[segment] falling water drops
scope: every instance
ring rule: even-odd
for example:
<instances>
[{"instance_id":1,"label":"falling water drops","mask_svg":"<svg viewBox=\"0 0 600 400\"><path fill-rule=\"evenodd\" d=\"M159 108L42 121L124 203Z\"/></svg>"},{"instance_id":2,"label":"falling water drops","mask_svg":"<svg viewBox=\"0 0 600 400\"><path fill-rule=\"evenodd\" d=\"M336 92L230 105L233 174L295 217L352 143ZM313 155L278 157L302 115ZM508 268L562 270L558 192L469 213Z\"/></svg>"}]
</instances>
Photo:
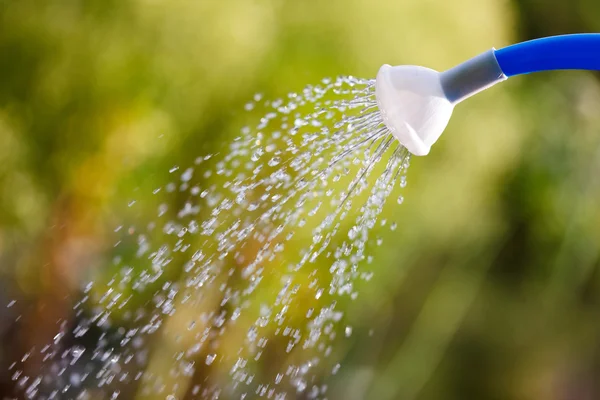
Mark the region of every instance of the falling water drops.
<instances>
[{"instance_id":1,"label":"falling water drops","mask_svg":"<svg viewBox=\"0 0 600 400\"><path fill-rule=\"evenodd\" d=\"M206 365L211 365L214 361L216 357L216 354L209 354L208 356L207 354L205 361Z\"/></svg>"},{"instance_id":2,"label":"falling water drops","mask_svg":"<svg viewBox=\"0 0 600 400\"><path fill-rule=\"evenodd\" d=\"M379 226L395 230L398 224L378 219L395 186L405 187L410 154L394 139L384 125L374 95L374 81L348 77L328 79L282 98L270 101L257 94L243 107L248 111L265 109L255 126L244 126L233 140L225 144L222 152L196 157L191 167L181 162L169 169L168 181L152 192L156 203L149 207L132 199L130 207L153 210L151 220L119 226L110 274L85 287L84 296L74 309L81 316L72 332L64 321L58 324L58 332L43 350L38 349L47 368L39 383L19 370L14 376L30 393L44 391L47 399L61 397L50 393L61 388L64 398L78 398L85 386L101 397L116 398L138 384L140 396L152 394L166 398L245 398L262 397L279 399L295 397L327 398L326 390L315 385L315 377L326 372L336 374L341 366L334 357L337 339L352 336L352 328L345 320L343 303L357 298L356 279L369 281L373 273L362 264L373 264L373 255L367 254L372 243L382 245L382 237L373 237ZM274 354L285 354L280 370L271 372L262 364ZM90 332L100 333L92 344L70 343ZM149 292L151 300L140 305L135 296ZM156 362L157 353L170 360ZM195 381L190 385L180 383L183 379Z\"/></svg>"},{"instance_id":3,"label":"falling water drops","mask_svg":"<svg viewBox=\"0 0 600 400\"><path fill-rule=\"evenodd\" d=\"M181 176L181 181L186 182L190 181L193 175L194 170L192 169L194 168L189 168L185 170L185 171Z\"/></svg>"}]
</instances>

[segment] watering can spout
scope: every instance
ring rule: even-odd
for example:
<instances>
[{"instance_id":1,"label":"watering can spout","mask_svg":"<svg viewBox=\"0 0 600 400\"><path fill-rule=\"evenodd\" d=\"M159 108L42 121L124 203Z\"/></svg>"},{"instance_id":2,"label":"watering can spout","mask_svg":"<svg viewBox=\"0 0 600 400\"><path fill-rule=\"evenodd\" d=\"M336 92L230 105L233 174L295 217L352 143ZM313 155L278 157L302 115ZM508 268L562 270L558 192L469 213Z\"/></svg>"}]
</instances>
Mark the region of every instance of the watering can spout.
<instances>
[{"instance_id":1,"label":"watering can spout","mask_svg":"<svg viewBox=\"0 0 600 400\"><path fill-rule=\"evenodd\" d=\"M428 68L416 66L393 66L385 65L380 68L376 80L376 96L383 120L390 131L411 153L421 156L428 154L431 147L441 135L448 123L455 105L465 99L497 83L507 79L498 65L493 49L444 72L439 72Z\"/></svg>"},{"instance_id":2,"label":"watering can spout","mask_svg":"<svg viewBox=\"0 0 600 400\"><path fill-rule=\"evenodd\" d=\"M380 68L376 80L376 98L384 122L394 137L412 153L416 155L427 155L431 147L441 135L448 123L455 105L472 96L506 79L511 76L549 70L569 69L600 70L600 34L572 34L538 39L513 45L499 50L492 49L442 73L428 68L416 66L393 66L385 65Z\"/></svg>"}]
</instances>

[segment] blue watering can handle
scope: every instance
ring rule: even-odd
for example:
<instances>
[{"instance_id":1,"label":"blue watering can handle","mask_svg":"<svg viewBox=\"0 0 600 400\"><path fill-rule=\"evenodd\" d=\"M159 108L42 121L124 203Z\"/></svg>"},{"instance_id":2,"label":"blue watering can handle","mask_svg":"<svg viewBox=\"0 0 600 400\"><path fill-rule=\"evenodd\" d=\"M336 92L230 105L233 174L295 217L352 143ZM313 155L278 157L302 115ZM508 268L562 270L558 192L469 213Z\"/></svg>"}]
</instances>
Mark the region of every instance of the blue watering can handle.
<instances>
[{"instance_id":1,"label":"blue watering can handle","mask_svg":"<svg viewBox=\"0 0 600 400\"><path fill-rule=\"evenodd\" d=\"M504 74L508 77L516 75L549 70L600 70L600 34L596 33L588 34L574 34L548 37L515 44L495 51L497 61Z\"/></svg>"}]
</instances>

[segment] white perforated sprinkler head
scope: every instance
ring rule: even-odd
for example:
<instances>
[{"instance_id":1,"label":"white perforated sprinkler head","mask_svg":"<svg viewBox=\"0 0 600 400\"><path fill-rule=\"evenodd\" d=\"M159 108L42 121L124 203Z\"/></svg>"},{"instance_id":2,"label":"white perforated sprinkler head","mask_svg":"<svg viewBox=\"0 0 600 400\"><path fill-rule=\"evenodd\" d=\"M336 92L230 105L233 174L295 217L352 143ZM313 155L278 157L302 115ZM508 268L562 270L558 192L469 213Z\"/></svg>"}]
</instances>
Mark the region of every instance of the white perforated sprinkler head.
<instances>
[{"instance_id":1,"label":"white perforated sprinkler head","mask_svg":"<svg viewBox=\"0 0 600 400\"><path fill-rule=\"evenodd\" d=\"M447 71L441 73L428 68L417 66L396 66L382 65L376 79L376 97L384 122L395 138L414 155L423 156L428 154L432 145L437 141L449 122L454 106L463 100L499 82L507 79L500 69L493 49Z\"/></svg>"}]
</instances>

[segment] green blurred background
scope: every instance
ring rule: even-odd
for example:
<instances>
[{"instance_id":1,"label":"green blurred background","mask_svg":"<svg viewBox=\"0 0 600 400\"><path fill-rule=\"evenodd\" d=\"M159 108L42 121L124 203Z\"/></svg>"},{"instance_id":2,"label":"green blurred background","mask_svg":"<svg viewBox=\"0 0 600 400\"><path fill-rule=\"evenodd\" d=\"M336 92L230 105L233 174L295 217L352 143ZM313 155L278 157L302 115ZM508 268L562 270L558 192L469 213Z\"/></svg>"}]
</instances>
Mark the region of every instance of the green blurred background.
<instances>
[{"instance_id":1,"label":"green blurred background","mask_svg":"<svg viewBox=\"0 0 600 400\"><path fill-rule=\"evenodd\" d=\"M236 135L242 125L261 115L245 112L243 106L257 91L272 99L326 77L344 74L373 78L381 64L417 64L443 70L485 50L536 37L563 33L600 31L600 3L594 0L307 0L297 1L277 0L66 0L60 1L0 0L0 305L0 373L0 396L18 396L7 367L28 351L52 338L61 322L73 320L72 309L81 281L106 269L115 240L114 228L133 218L144 220L144 213L126 206L133 199L141 203L167 181L170 166L184 166ZM374 278L360 286L360 298L348 305L346 316L354 334L339 341L335 352L343 367L329 381L328 399L526 399L560 400L600 399L600 84L597 74L577 71L547 73L513 79L458 106L447 131L427 158L413 158L402 207L391 200L384 213L400 222L397 231L381 230L385 244L375 250ZM24 368L34 376L40 362L29 360ZM154 364L167 363L157 351ZM147 398L130 391L124 398ZM169 349L169 334L160 338Z\"/></svg>"}]
</instances>

